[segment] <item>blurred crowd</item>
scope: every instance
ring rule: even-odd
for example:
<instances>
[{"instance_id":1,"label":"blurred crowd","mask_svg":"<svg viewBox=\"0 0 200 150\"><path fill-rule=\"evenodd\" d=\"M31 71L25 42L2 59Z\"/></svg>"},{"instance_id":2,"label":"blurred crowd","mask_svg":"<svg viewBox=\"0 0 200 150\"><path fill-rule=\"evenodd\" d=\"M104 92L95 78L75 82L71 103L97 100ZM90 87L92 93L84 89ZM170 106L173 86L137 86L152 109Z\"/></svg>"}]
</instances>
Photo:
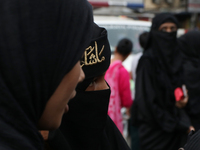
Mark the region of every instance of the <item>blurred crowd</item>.
<instances>
[{"instance_id":1,"label":"blurred crowd","mask_svg":"<svg viewBox=\"0 0 200 150\"><path fill-rule=\"evenodd\" d=\"M139 53L133 57L132 71L130 74L121 63L131 54L134 43L126 38L121 39L116 46L112 60L107 30L94 23L92 8L87 0L14 0L1 0L0 23L0 113L0 150L131 150L176 150L180 149L189 150L199 150L200 136L200 110L199 93L200 87L199 76L200 54L199 50L200 44L200 31L190 31L177 39L178 21L171 13L165 13L157 14L153 19L150 31L141 34L139 39L143 52ZM123 107L127 108L126 115L129 120L128 132L132 139L128 142L124 133L124 117L121 111ZM134 80L136 86L131 92L130 79Z\"/></svg>"}]
</instances>

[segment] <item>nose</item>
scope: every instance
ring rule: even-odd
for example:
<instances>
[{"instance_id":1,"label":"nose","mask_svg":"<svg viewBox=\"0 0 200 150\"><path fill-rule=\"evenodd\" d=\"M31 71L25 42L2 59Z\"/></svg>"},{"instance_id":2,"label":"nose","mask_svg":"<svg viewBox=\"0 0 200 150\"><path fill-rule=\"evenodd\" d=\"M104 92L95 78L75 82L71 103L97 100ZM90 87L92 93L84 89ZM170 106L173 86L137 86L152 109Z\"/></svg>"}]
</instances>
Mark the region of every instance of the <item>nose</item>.
<instances>
[{"instance_id":1,"label":"nose","mask_svg":"<svg viewBox=\"0 0 200 150\"><path fill-rule=\"evenodd\" d=\"M81 67L80 70L79 82L81 82L85 79L85 75Z\"/></svg>"},{"instance_id":2,"label":"nose","mask_svg":"<svg viewBox=\"0 0 200 150\"><path fill-rule=\"evenodd\" d=\"M167 28L166 32L170 33L171 31L172 33L172 29L171 28Z\"/></svg>"}]
</instances>

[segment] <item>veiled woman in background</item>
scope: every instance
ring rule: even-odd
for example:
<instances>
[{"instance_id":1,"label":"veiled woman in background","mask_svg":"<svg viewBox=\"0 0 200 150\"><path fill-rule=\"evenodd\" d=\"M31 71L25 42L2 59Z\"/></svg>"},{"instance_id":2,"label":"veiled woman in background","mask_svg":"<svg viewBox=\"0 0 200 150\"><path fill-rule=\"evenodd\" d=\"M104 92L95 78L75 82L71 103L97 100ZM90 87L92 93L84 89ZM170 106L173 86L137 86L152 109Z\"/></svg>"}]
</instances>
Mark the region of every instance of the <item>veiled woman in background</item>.
<instances>
[{"instance_id":1,"label":"veiled woman in background","mask_svg":"<svg viewBox=\"0 0 200 150\"><path fill-rule=\"evenodd\" d=\"M179 87L183 84L180 78L182 74L182 66L181 68L182 58L180 53L177 49L177 42L176 33L178 26L178 22L176 18L171 14L167 13L161 13L154 17L149 35L148 41L146 46L145 51L139 62L137 69L136 90L136 95L135 100L133 104L132 111L132 116L133 124L139 126L139 130L140 144L142 150L175 150L179 148L181 144L185 142L186 137L191 125L188 117L183 110L177 107L180 102L181 106L185 105L187 101L185 97L183 101L176 103L174 94L174 90Z\"/></svg>"}]
</instances>

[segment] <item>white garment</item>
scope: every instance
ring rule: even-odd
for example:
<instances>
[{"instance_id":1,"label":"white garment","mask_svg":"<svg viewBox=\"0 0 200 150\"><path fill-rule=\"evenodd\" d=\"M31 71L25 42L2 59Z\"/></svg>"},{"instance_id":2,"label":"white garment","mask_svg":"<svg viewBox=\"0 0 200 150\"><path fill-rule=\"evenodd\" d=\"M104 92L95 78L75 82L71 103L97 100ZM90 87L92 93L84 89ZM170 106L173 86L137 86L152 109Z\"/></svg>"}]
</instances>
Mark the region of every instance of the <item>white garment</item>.
<instances>
[{"instance_id":1,"label":"white garment","mask_svg":"<svg viewBox=\"0 0 200 150\"><path fill-rule=\"evenodd\" d=\"M133 56L131 69L132 77L135 84L136 78L136 71L138 63L139 60L143 53L141 52L138 53L134 55ZM134 101L135 95L135 87L132 91L132 97Z\"/></svg>"}]
</instances>

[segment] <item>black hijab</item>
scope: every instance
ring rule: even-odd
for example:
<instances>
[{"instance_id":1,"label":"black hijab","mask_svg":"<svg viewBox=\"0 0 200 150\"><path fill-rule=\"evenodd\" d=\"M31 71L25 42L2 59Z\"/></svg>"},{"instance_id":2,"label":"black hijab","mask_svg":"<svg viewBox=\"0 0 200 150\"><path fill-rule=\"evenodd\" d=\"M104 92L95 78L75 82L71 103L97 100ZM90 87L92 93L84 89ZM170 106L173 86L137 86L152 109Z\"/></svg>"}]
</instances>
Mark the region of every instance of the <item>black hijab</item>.
<instances>
[{"instance_id":1,"label":"black hijab","mask_svg":"<svg viewBox=\"0 0 200 150\"><path fill-rule=\"evenodd\" d=\"M0 86L0 122L1 126L0 135L0 149L41 149L41 138L36 127L38 121L44 109L45 105L63 78L73 67L78 61L89 43L92 36L92 8L86 0L47 0L43 1L39 0L24 0L20 1L16 0L4 0L0 2Z\"/></svg>"},{"instance_id":2,"label":"black hijab","mask_svg":"<svg viewBox=\"0 0 200 150\"><path fill-rule=\"evenodd\" d=\"M171 22L175 24L176 24L177 28L179 27L177 19L171 14L169 13L160 13L153 18L151 29L149 35L148 41L145 49L151 49L149 50L158 61L160 68L164 71L170 76L174 76L172 75L175 74L180 70L182 60L181 57L180 53L177 49L177 40L176 36L177 32L173 32L169 33L161 31L158 30L160 26L164 23Z\"/></svg>"}]
</instances>

